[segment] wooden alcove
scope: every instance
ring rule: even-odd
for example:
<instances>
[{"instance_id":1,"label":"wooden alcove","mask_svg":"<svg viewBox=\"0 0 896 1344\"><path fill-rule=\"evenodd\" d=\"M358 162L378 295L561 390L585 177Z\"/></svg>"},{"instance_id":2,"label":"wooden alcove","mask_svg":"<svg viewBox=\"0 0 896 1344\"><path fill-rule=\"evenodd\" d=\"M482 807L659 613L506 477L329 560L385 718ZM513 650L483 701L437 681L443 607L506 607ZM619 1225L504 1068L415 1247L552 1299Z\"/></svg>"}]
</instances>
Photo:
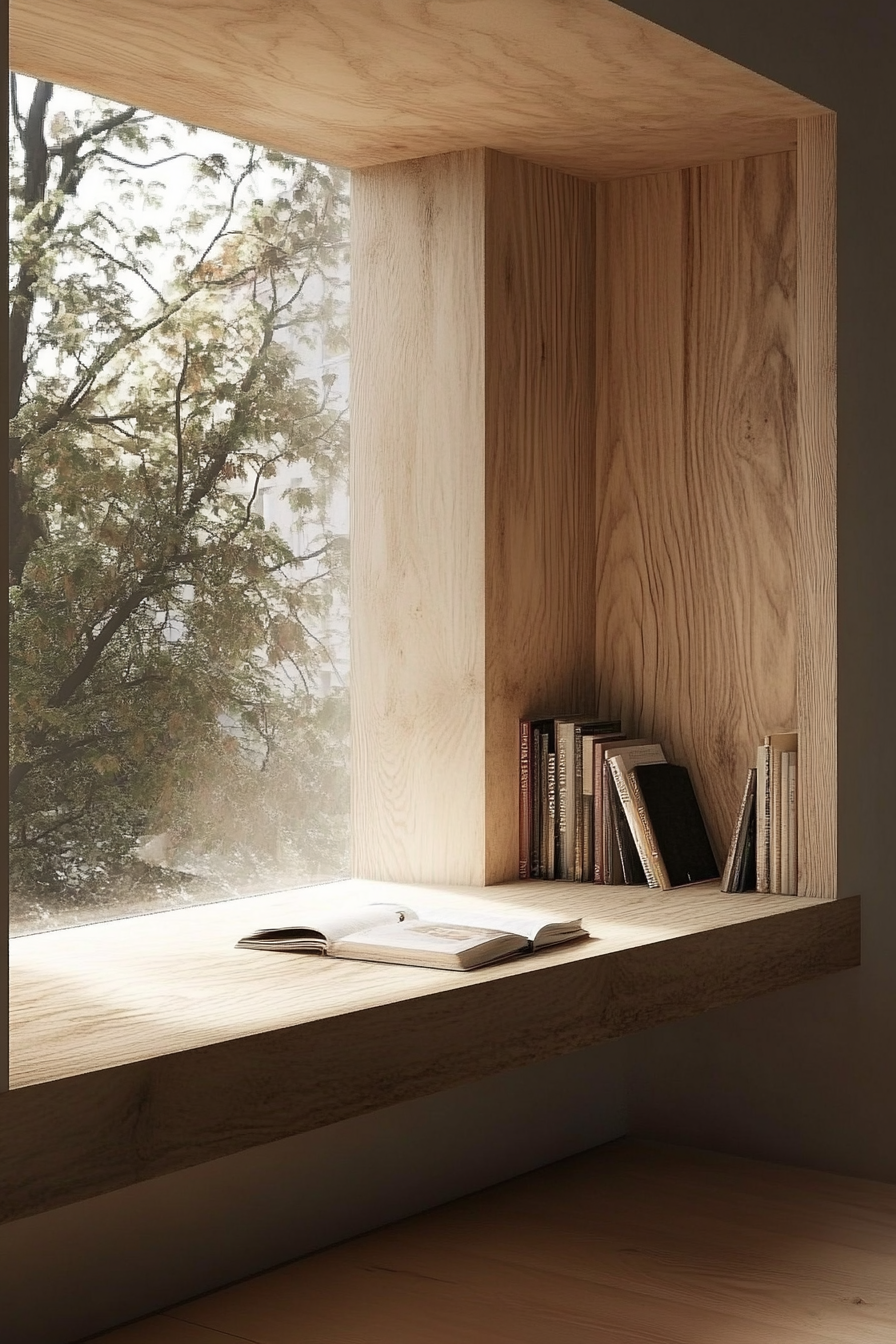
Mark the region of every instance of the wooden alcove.
<instances>
[{"instance_id":1,"label":"wooden alcove","mask_svg":"<svg viewBox=\"0 0 896 1344\"><path fill-rule=\"evenodd\" d=\"M744 776L764 733L798 726L801 751L800 894L832 898L836 891L836 773L833 117L815 114L797 123L794 149L596 183L488 150L468 151L358 172L353 187L354 694L356 746L356 862L359 877L473 883L509 881L517 869L517 720L598 706L640 735L657 736L693 773L719 855L726 849Z\"/></svg>"},{"instance_id":2,"label":"wooden alcove","mask_svg":"<svg viewBox=\"0 0 896 1344\"><path fill-rule=\"evenodd\" d=\"M718 850L724 850L744 772L764 731L797 726L801 735L800 898L722 898L710 887L665 898L630 890L528 885L527 899L584 907L600 943L466 978L392 968L328 967L325 988L281 964L237 971L224 906L160 917L151 939L130 920L109 931L122 983L59 971L89 954L86 929L31 938L12 988L17 1088L0 1100L0 1164L17 1173L0 1216L16 1217L505 1068L858 964L858 900L836 897L835 117L821 107L602 0L482 0L474 6L340 0L228 0L209 12L196 0L12 0L10 52L13 67L353 168L353 862L357 878L460 885L500 899L517 866L517 719L600 704L691 767ZM183 958L163 951L180 918L197 973L188 985ZM46 1048L65 1026L71 1051ZM149 1007L131 992L151 982Z\"/></svg>"}]
</instances>

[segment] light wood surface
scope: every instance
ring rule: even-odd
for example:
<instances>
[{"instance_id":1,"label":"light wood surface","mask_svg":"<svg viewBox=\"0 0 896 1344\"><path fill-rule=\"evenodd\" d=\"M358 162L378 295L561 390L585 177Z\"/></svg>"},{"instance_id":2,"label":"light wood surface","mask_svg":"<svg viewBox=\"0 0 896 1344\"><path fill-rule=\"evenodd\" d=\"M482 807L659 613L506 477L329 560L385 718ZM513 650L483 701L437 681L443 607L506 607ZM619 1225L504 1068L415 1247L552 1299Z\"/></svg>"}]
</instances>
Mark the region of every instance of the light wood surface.
<instances>
[{"instance_id":1,"label":"light wood surface","mask_svg":"<svg viewBox=\"0 0 896 1344\"><path fill-rule=\"evenodd\" d=\"M13 68L353 169L485 145L589 177L616 176L793 147L796 118L819 111L816 104L604 0L479 0L474 4L422 4L417 0L289 0L228 0L213 7L192 0L13 0L10 17L10 61Z\"/></svg>"},{"instance_id":2,"label":"light wood surface","mask_svg":"<svg viewBox=\"0 0 896 1344\"><path fill-rule=\"evenodd\" d=\"M798 247L797 252L797 346L799 453L797 480L796 538L800 560L798 606L799 654L798 694L800 735L799 776L799 891L829 897L837 895L837 682L836 365L836 118L830 115L811 118L800 125L797 152Z\"/></svg>"},{"instance_id":3,"label":"light wood surface","mask_svg":"<svg viewBox=\"0 0 896 1344\"><path fill-rule=\"evenodd\" d=\"M485 687L486 883L508 881L519 873L519 719L592 710L596 694L593 639L587 614L594 610L595 464L595 189L578 179L502 155L487 155L485 441Z\"/></svg>"},{"instance_id":4,"label":"light wood surface","mask_svg":"<svg viewBox=\"0 0 896 1344\"><path fill-rule=\"evenodd\" d=\"M626 1141L585 1153L169 1310L165 1314L103 1336L103 1344L202 1344L188 1329L210 1331L210 1341L234 1337L260 1344L459 1344L610 1344L890 1344L896 1333L896 1187L719 1155Z\"/></svg>"},{"instance_id":5,"label":"light wood surface","mask_svg":"<svg viewBox=\"0 0 896 1344\"><path fill-rule=\"evenodd\" d=\"M468 974L234 950L235 939L252 928L293 919L298 897L283 894L13 940L13 1091L0 1098L0 1220L21 1216L552 1056L860 964L858 897L829 903L781 897L723 896L710 887L670 892L517 882L488 890L489 900L518 902L584 915L591 940ZM427 893L389 883L322 888L323 901L401 898L412 905ZM470 888L450 892L470 915L482 908L483 892Z\"/></svg>"},{"instance_id":6,"label":"light wood surface","mask_svg":"<svg viewBox=\"0 0 896 1344\"><path fill-rule=\"evenodd\" d=\"M353 869L358 876L395 880L488 883L509 879L518 872L518 723L521 716L587 709L594 701L594 656L590 614L594 606L594 187L581 180L490 151L475 151L357 173L353 185L352 555Z\"/></svg>"},{"instance_id":7,"label":"light wood surface","mask_svg":"<svg viewBox=\"0 0 896 1344\"><path fill-rule=\"evenodd\" d=\"M832 747L835 717L833 647L835 639L831 389L825 375L806 366L819 344L811 306L798 307L797 234L805 188L798 202L796 155L781 154L606 184L603 228L605 321L599 375L597 659L603 709L621 711L631 731L658 738L691 771L720 861L726 852L746 772L765 733L799 727L803 786L801 895L832 896L837 888L832 846L837 802ZM818 257L816 289L828 296L833 283L829 254ZM807 428L798 433L798 376ZM804 246L824 250L815 230Z\"/></svg>"},{"instance_id":8,"label":"light wood surface","mask_svg":"<svg viewBox=\"0 0 896 1344\"><path fill-rule=\"evenodd\" d=\"M485 574L484 268L485 154L475 151L354 174L352 190L352 446L351 485L352 843L354 872L369 878L479 882L485 881Z\"/></svg>"}]
</instances>

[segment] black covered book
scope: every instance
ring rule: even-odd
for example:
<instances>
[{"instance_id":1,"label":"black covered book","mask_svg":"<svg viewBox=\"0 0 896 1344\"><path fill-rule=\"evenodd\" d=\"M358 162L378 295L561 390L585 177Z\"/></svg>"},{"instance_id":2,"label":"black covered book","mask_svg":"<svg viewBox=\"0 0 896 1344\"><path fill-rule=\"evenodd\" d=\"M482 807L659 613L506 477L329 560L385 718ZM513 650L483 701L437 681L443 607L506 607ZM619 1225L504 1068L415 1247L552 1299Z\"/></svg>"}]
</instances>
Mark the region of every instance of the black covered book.
<instances>
[{"instance_id":1,"label":"black covered book","mask_svg":"<svg viewBox=\"0 0 896 1344\"><path fill-rule=\"evenodd\" d=\"M748 771L747 779L722 878L721 889L724 893L741 892L747 889L747 881L755 888L756 785L757 770L753 768Z\"/></svg>"},{"instance_id":2,"label":"black covered book","mask_svg":"<svg viewBox=\"0 0 896 1344\"><path fill-rule=\"evenodd\" d=\"M695 794L686 768L663 763L637 766L631 771L636 780L652 846L659 854L668 879L668 888L717 879L719 872Z\"/></svg>"},{"instance_id":3,"label":"black covered book","mask_svg":"<svg viewBox=\"0 0 896 1344\"><path fill-rule=\"evenodd\" d=\"M612 787L609 792L609 804L611 811L611 822L621 866L623 883L627 885L644 885L647 881L637 847L616 788Z\"/></svg>"}]
</instances>

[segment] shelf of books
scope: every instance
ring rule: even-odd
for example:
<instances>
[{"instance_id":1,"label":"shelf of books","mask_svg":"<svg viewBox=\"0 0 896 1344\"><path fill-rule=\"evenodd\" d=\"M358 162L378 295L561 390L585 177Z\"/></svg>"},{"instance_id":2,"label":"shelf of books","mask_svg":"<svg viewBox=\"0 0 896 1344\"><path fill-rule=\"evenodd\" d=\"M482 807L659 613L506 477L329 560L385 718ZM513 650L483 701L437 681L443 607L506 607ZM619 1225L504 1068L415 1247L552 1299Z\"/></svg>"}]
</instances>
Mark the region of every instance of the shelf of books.
<instances>
[{"instance_id":1,"label":"shelf of books","mask_svg":"<svg viewBox=\"0 0 896 1344\"><path fill-rule=\"evenodd\" d=\"M748 771L727 855L720 870L687 766L670 761L661 743L627 735L620 720L602 720L596 715L520 721L519 877L610 886L645 886L665 890L719 880L722 893L751 892L797 895L797 855L798 733L769 734L757 750L757 766Z\"/></svg>"}]
</instances>

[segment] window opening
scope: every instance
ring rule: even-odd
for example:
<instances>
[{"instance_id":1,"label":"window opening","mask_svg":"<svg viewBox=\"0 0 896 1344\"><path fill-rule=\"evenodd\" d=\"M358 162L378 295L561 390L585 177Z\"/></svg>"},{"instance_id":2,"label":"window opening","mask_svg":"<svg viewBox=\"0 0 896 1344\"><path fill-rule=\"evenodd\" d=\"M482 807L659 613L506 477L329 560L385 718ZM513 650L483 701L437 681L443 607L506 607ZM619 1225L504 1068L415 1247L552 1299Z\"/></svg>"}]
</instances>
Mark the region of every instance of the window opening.
<instances>
[{"instance_id":1,"label":"window opening","mask_svg":"<svg viewBox=\"0 0 896 1344\"><path fill-rule=\"evenodd\" d=\"M348 857L348 181L345 172L58 86L12 74L10 109L10 883L12 932L20 933L343 876Z\"/></svg>"}]
</instances>

